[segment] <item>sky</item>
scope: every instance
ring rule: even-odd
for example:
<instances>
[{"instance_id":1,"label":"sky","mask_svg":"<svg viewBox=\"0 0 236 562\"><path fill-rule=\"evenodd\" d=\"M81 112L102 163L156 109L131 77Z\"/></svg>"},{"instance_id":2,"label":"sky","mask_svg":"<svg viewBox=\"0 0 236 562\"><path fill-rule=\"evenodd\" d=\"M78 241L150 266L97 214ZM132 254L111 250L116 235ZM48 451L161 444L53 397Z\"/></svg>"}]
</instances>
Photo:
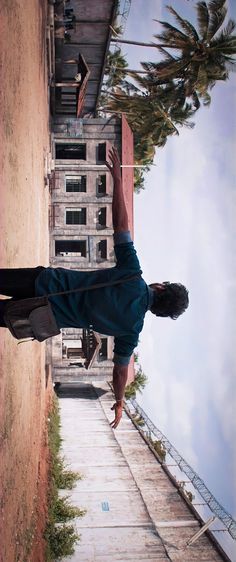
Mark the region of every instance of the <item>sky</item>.
<instances>
[{"instance_id":1,"label":"sky","mask_svg":"<svg viewBox=\"0 0 236 562\"><path fill-rule=\"evenodd\" d=\"M236 318L236 222L236 166L235 162L236 134L236 75L232 74L228 83L218 83L212 91L212 102L210 108L201 108L194 118L195 126L194 130L180 129L180 136L170 137L165 147L156 151L153 168L145 177L145 190L135 197L135 243L146 283L177 280L189 289L190 308L177 320L158 318L148 312L137 350L140 362L149 382L138 401L151 419L199 474L220 503L235 517L236 513L236 427L234 409L236 405L236 354L235 350ZM153 19L167 19L173 23L161 0L133 0L125 31L124 38L146 41L153 40L152 34L158 33L158 25ZM130 68L139 68L139 60L159 60L156 49L123 45L122 52L126 55ZM171 3L174 8L194 23L195 18L194 1L176 0ZM236 19L232 2L228 2L228 14Z\"/></svg>"}]
</instances>

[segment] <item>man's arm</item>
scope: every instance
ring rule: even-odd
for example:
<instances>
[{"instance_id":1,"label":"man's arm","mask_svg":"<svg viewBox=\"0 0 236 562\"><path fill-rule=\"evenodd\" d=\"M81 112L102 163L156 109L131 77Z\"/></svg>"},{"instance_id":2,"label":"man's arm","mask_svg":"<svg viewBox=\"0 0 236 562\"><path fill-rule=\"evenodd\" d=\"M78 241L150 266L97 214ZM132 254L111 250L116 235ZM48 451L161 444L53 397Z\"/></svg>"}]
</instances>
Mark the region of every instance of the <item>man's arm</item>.
<instances>
[{"instance_id":1,"label":"man's arm","mask_svg":"<svg viewBox=\"0 0 236 562\"><path fill-rule=\"evenodd\" d=\"M115 429L118 425L121 419L122 415L123 401L125 388L127 380L128 374L128 365L123 365L115 364L113 370L113 385L116 402L113 406L111 410L115 410L115 419L110 423L111 427Z\"/></svg>"},{"instance_id":2,"label":"man's arm","mask_svg":"<svg viewBox=\"0 0 236 562\"><path fill-rule=\"evenodd\" d=\"M120 161L118 153L116 149L113 147L109 152L109 156L111 163L105 162L112 175L114 185L113 192L112 211L112 215L114 234L122 232L128 232L129 228L128 221L128 216L126 208L122 186L121 169ZM122 413L124 393L128 375L128 365L115 364L113 370L113 387L116 401L112 408L115 412L115 418L111 423L111 427L115 429L118 425L122 417Z\"/></svg>"},{"instance_id":3,"label":"man's arm","mask_svg":"<svg viewBox=\"0 0 236 562\"><path fill-rule=\"evenodd\" d=\"M113 146L109 153L109 157L112 163L105 162L110 171L112 175L114 184L113 194L112 209L112 214L114 233L122 232L126 232L129 230L128 221L128 216L124 199L124 196L122 187L121 168L120 162L117 150Z\"/></svg>"}]
</instances>

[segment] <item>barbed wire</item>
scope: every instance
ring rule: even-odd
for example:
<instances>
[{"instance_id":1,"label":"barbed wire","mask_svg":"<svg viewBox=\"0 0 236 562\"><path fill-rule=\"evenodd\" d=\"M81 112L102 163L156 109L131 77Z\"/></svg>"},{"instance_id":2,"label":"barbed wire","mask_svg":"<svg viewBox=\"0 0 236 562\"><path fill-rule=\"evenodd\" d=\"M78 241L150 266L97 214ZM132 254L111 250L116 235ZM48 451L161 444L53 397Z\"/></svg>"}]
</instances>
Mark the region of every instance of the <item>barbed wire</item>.
<instances>
[{"instance_id":1,"label":"barbed wire","mask_svg":"<svg viewBox=\"0 0 236 562\"><path fill-rule=\"evenodd\" d=\"M180 469L180 470L186 474L189 480L205 501L205 503L216 516L222 521L226 528L226 529L234 540L236 539L236 522L233 518L214 496L207 487L204 482L166 437L153 423L141 407L134 398L130 398L127 402L130 402L137 413L142 417L149 432L154 435L157 439L161 441L164 446L167 453L174 459L176 464ZM162 464L166 464L164 460Z\"/></svg>"}]
</instances>

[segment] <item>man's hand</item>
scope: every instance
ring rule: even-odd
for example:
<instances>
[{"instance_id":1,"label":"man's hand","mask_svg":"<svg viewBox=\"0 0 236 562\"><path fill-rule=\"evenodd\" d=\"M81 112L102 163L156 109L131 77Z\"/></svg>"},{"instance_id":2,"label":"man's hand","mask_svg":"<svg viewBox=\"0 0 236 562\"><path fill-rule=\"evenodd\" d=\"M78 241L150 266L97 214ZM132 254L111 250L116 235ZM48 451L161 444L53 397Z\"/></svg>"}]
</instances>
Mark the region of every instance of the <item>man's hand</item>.
<instances>
[{"instance_id":1,"label":"man's hand","mask_svg":"<svg viewBox=\"0 0 236 562\"><path fill-rule=\"evenodd\" d=\"M111 163L110 163L106 161L106 164L112 175L114 181L118 182L119 180L121 183L121 166L119 157L118 152L113 146L109 151L109 157L111 161Z\"/></svg>"},{"instance_id":2,"label":"man's hand","mask_svg":"<svg viewBox=\"0 0 236 562\"><path fill-rule=\"evenodd\" d=\"M129 229L129 225L128 216L125 203L122 184L121 170L121 166L119 156L117 151L113 146L109 152L109 158L111 162L105 162L113 178L113 189L112 212L112 219L114 231L115 234L119 232L127 232Z\"/></svg>"},{"instance_id":3,"label":"man's hand","mask_svg":"<svg viewBox=\"0 0 236 562\"><path fill-rule=\"evenodd\" d=\"M115 418L110 424L113 429L116 429L118 425L119 424L122 417L122 415L123 401L118 401L120 402L116 402L112 407L111 410L115 410Z\"/></svg>"}]
</instances>

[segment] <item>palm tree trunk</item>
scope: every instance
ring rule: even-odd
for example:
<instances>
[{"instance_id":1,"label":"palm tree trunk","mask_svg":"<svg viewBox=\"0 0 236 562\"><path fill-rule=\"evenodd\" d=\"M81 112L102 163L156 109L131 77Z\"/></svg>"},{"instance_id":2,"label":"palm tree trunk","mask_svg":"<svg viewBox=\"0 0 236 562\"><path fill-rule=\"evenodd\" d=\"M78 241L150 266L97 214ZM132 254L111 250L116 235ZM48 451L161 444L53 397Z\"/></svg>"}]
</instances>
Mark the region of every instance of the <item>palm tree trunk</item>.
<instances>
[{"instance_id":1,"label":"palm tree trunk","mask_svg":"<svg viewBox=\"0 0 236 562\"><path fill-rule=\"evenodd\" d=\"M128 73L133 74L131 73L140 74L148 74L148 71L142 70L137 70L126 68L121 67L119 66L109 65L106 67L110 69L115 68L115 70L121 70L125 72L126 73Z\"/></svg>"},{"instance_id":2,"label":"palm tree trunk","mask_svg":"<svg viewBox=\"0 0 236 562\"><path fill-rule=\"evenodd\" d=\"M120 43L136 45L148 47L155 47L157 46L153 43L135 42L137 41L126 40L118 38L111 38L110 42Z\"/></svg>"},{"instance_id":3,"label":"palm tree trunk","mask_svg":"<svg viewBox=\"0 0 236 562\"><path fill-rule=\"evenodd\" d=\"M118 38L111 38L111 42L128 44L133 45L143 46L148 47L156 48L160 47L165 48L165 47L170 49L174 48L175 49L177 48L176 45L163 44L155 43L149 43L139 42L131 40L126 40Z\"/></svg>"}]
</instances>

